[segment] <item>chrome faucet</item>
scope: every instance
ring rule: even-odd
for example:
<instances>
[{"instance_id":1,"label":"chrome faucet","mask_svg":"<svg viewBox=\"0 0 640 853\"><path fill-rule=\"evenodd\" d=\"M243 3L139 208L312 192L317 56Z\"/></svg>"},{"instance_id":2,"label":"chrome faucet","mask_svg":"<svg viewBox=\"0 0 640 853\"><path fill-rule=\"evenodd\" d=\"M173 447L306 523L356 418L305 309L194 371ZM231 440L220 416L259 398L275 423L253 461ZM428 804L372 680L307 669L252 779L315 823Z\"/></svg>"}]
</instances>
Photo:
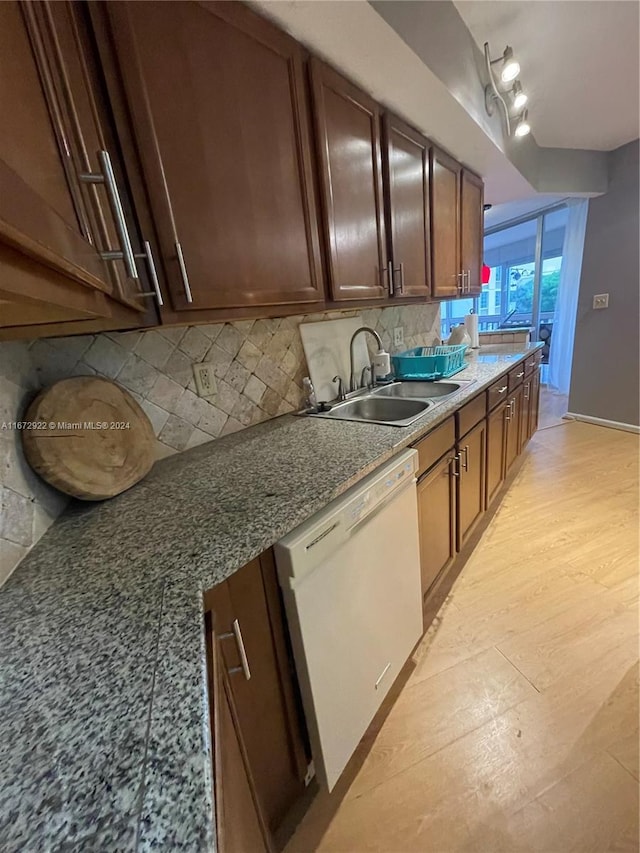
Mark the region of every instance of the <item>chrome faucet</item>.
<instances>
[{"instance_id":1,"label":"chrome faucet","mask_svg":"<svg viewBox=\"0 0 640 853\"><path fill-rule=\"evenodd\" d=\"M369 327L364 326L357 329L352 336L350 344L350 391L354 391L358 390L357 385L357 380L355 376L354 365L354 342L359 333L365 332L373 335L376 340L378 347L378 351L383 351L383 344L380 336L376 331ZM375 375L373 363L371 366L371 381L373 386L375 381L374 377Z\"/></svg>"}]
</instances>

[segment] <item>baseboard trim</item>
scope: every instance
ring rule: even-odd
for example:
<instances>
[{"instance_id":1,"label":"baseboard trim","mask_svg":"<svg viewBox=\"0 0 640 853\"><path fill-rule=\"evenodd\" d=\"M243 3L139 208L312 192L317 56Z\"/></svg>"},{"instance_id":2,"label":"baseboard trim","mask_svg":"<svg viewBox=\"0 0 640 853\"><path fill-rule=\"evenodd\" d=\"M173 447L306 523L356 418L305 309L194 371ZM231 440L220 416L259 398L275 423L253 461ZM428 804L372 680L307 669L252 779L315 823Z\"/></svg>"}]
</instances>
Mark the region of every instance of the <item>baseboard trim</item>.
<instances>
[{"instance_id":1,"label":"baseboard trim","mask_svg":"<svg viewBox=\"0 0 640 853\"><path fill-rule=\"evenodd\" d=\"M564 418L589 423L600 426L630 432L636 434L640 434L640 426L631 424L624 423L570 412L567 412Z\"/></svg>"}]
</instances>

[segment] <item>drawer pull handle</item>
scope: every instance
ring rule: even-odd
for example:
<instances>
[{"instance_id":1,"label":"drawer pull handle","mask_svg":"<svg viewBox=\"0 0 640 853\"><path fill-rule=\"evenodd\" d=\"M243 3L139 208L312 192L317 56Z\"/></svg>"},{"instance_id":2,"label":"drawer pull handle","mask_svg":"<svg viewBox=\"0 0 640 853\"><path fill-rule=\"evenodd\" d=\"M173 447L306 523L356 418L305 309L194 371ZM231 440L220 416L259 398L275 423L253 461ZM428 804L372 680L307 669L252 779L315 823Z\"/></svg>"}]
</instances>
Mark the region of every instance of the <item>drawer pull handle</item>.
<instances>
[{"instance_id":1,"label":"drawer pull handle","mask_svg":"<svg viewBox=\"0 0 640 853\"><path fill-rule=\"evenodd\" d=\"M219 635L219 639L224 639L235 638L241 663L240 667L232 667L227 671L231 674L239 672L243 672L247 681L251 679L251 674L245 647L238 619L235 619L232 626L232 632L223 633Z\"/></svg>"},{"instance_id":2,"label":"drawer pull handle","mask_svg":"<svg viewBox=\"0 0 640 853\"><path fill-rule=\"evenodd\" d=\"M524 376L524 371L523 371L516 374L516 378L520 378Z\"/></svg>"},{"instance_id":3,"label":"drawer pull handle","mask_svg":"<svg viewBox=\"0 0 640 853\"><path fill-rule=\"evenodd\" d=\"M505 393L507 391L507 387L506 385L498 389L496 389L496 393L501 394Z\"/></svg>"}]
</instances>

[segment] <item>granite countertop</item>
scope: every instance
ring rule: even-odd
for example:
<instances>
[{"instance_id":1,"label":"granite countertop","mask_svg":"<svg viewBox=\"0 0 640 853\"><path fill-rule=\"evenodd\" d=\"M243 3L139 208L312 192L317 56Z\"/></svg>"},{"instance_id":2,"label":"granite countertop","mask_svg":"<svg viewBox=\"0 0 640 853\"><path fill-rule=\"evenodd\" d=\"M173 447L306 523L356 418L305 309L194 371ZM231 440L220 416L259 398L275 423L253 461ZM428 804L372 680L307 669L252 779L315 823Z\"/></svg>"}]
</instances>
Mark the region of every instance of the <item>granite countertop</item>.
<instances>
[{"instance_id":1,"label":"granite countertop","mask_svg":"<svg viewBox=\"0 0 640 853\"><path fill-rule=\"evenodd\" d=\"M230 575L381 464L436 425L540 345L485 347L469 354L467 367L456 378L476 381L405 428L286 415L158 462L146 480L118 498L98 504L74 503L35 546L0 591L0 833L3 853L34 851L215 851L211 754L201 593Z\"/></svg>"}]
</instances>

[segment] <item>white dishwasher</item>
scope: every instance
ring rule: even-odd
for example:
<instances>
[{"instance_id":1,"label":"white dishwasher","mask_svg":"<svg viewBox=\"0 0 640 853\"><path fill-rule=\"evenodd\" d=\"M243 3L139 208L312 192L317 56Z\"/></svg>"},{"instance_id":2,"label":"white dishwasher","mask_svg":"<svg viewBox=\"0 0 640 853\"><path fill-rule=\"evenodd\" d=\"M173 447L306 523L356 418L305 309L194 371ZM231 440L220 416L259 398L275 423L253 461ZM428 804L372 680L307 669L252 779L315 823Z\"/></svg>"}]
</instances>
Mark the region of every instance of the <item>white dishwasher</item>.
<instances>
[{"instance_id":1,"label":"white dishwasher","mask_svg":"<svg viewBox=\"0 0 640 853\"><path fill-rule=\"evenodd\" d=\"M378 469L280 541L274 548L311 740L314 763L320 780L332 790L385 696L422 634L422 604L415 477L417 452L410 449Z\"/></svg>"}]
</instances>

